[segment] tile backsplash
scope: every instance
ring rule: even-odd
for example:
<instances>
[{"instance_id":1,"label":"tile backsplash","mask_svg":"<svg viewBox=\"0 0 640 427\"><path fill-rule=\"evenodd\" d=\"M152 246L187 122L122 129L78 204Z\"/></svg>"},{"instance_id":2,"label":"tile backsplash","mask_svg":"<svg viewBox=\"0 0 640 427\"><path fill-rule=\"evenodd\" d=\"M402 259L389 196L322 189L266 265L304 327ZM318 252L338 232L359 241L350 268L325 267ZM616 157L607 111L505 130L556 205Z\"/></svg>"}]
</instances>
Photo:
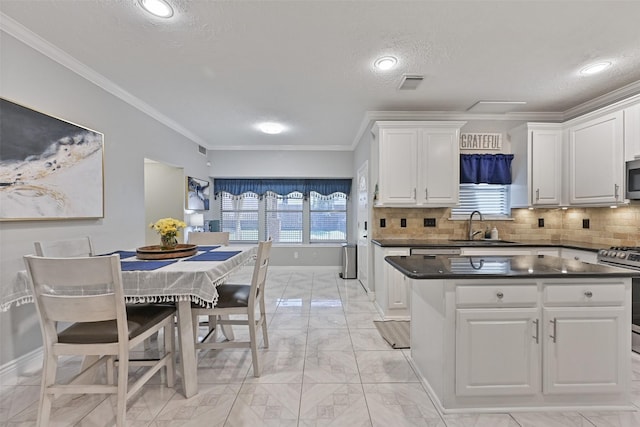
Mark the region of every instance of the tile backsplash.
<instances>
[{"instance_id":1,"label":"tile backsplash","mask_svg":"<svg viewBox=\"0 0 640 427\"><path fill-rule=\"evenodd\" d=\"M640 246L640 203L634 201L628 206L624 206L613 209L606 207L591 208L547 209L512 209L512 220L489 220L479 221L477 216L474 217L474 230L483 230L495 227L499 230L499 239L527 242L534 242L538 241L548 243L581 242L603 247L616 246ZM374 208L372 221L373 225L372 235L374 239L431 239L436 240L463 239L467 238L468 224L467 220L450 220L450 208ZM435 218L436 227L425 227L425 218ZM406 223L406 227L401 226L403 218ZM386 227L380 226L383 218ZM544 226L540 228L541 218Z\"/></svg>"}]
</instances>

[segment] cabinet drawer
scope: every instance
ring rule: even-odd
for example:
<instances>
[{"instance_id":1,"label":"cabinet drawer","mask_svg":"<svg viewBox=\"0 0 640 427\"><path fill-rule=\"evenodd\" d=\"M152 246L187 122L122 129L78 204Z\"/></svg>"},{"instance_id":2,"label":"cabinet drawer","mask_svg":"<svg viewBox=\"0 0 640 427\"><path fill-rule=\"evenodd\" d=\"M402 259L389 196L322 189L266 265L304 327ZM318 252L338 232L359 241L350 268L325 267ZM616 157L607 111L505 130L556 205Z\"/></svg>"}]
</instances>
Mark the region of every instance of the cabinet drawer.
<instances>
[{"instance_id":1,"label":"cabinet drawer","mask_svg":"<svg viewBox=\"0 0 640 427\"><path fill-rule=\"evenodd\" d=\"M545 286L543 300L545 305L622 305L625 300L625 287L623 283L612 283L610 284L593 284L559 285L550 284Z\"/></svg>"},{"instance_id":2,"label":"cabinet drawer","mask_svg":"<svg viewBox=\"0 0 640 427\"><path fill-rule=\"evenodd\" d=\"M502 286L495 285L458 286L456 290L456 302L457 306L494 307L510 307L533 306L537 304L538 294L536 285L514 285L506 284Z\"/></svg>"}]
</instances>

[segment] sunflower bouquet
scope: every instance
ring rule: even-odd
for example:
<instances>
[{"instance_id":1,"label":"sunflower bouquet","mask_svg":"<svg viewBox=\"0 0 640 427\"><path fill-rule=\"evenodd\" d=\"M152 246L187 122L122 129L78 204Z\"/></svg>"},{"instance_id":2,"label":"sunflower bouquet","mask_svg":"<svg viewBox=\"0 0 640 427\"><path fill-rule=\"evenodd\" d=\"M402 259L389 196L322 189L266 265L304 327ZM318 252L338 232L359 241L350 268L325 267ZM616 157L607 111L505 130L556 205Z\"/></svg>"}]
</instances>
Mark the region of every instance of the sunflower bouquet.
<instances>
[{"instance_id":1,"label":"sunflower bouquet","mask_svg":"<svg viewBox=\"0 0 640 427\"><path fill-rule=\"evenodd\" d=\"M177 239L178 231L186 227L186 223L182 221L172 218L162 218L155 222L150 224L150 228L154 229L161 236L161 245L162 249L172 249L176 247L178 243Z\"/></svg>"}]
</instances>

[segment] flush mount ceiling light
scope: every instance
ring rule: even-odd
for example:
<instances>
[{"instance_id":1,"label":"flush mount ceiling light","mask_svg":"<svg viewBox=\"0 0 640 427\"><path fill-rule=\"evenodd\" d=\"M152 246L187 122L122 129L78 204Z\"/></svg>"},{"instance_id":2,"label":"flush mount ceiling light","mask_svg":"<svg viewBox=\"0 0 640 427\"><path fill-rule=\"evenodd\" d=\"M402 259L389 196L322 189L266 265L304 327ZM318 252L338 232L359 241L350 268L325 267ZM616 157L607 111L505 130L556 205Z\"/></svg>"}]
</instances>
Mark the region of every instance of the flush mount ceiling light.
<instances>
[{"instance_id":1,"label":"flush mount ceiling light","mask_svg":"<svg viewBox=\"0 0 640 427\"><path fill-rule=\"evenodd\" d=\"M392 68L397 64L397 60L395 57L391 56L387 56L379 58L374 62L375 69L376 68L380 70L388 70Z\"/></svg>"},{"instance_id":2,"label":"flush mount ceiling light","mask_svg":"<svg viewBox=\"0 0 640 427\"><path fill-rule=\"evenodd\" d=\"M269 134L277 134L281 133L284 129L284 127L282 124L273 122L264 122L266 123L262 123L258 126L260 130L264 133Z\"/></svg>"},{"instance_id":3,"label":"flush mount ceiling light","mask_svg":"<svg viewBox=\"0 0 640 427\"><path fill-rule=\"evenodd\" d=\"M148 12L158 17L165 18L170 18L174 14L172 7L164 0L139 0L140 5Z\"/></svg>"},{"instance_id":4,"label":"flush mount ceiling light","mask_svg":"<svg viewBox=\"0 0 640 427\"><path fill-rule=\"evenodd\" d=\"M601 62L589 65L581 69L580 73L584 75L590 75L598 73L610 67L613 63L606 61L605 62Z\"/></svg>"}]
</instances>

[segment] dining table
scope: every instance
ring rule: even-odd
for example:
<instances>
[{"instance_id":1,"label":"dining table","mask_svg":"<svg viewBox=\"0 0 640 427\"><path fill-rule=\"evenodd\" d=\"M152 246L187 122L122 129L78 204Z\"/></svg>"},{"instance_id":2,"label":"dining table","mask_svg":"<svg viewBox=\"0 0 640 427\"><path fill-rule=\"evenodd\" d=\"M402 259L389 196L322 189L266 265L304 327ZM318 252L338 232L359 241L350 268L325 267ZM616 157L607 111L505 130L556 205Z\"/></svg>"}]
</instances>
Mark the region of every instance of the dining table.
<instances>
[{"instance_id":1,"label":"dining table","mask_svg":"<svg viewBox=\"0 0 640 427\"><path fill-rule=\"evenodd\" d=\"M229 275L254 260L257 253L257 245L247 246L230 245L230 246L206 245L198 246L194 255L175 259L138 259L136 250L118 250L100 255L120 254L121 262L122 278L126 304L175 303L177 310L177 326L180 360L179 366L182 377L185 397L190 397L198 394L197 367L194 328L191 312L192 303L209 308L216 305L218 298L217 286L226 281ZM8 311L11 307L34 302L27 273L23 270L18 272L10 283L0 286L0 311Z\"/></svg>"}]
</instances>

